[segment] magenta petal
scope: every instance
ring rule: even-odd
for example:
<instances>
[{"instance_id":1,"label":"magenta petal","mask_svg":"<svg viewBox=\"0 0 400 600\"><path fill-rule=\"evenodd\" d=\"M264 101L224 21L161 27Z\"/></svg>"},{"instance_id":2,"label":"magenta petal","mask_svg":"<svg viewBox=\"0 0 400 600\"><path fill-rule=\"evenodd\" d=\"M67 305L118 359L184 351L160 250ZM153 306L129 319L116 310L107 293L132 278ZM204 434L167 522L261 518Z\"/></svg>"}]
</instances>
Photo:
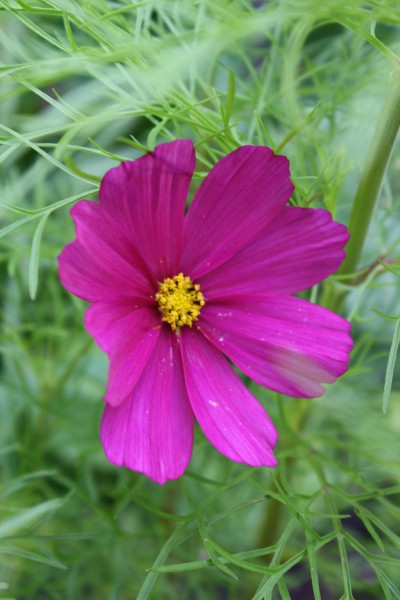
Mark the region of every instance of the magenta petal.
<instances>
[{"instance_id":1,"label":"magenta petal","mask_svg":"<svg viewBox=\"0 0 400 600\"><path fill-rule=\"evenodd\" d=\"M265 227L283 208L289 199L294 189L289 176L289 162L285 157L276 155L267 147L243 146L220 160L210 172L200 187L187 213L184 229L185 248L182 264L182 270L191 274L191 278L198 278L223 263L258 236Z\"/></svg>"},{"instance_id":2,"label":"magenta petal","mask_svg":"<svg viewBox=\"0 0 400 600\"><path fill-rule=\"evenodd\" d=\"M134 242L135 246L142 256L155 279L159 281L177 272L182 249L182 233L184 212L187 195L195 163L193 144L190 140L177 140L171 143L161 144L152 152L134 161L127 161L107 172L102 181L99 194L101 206L117 220L126 233Z\"/></svg>"},{"instance_id":3,"label":"magenta petal","mask_svg":"<svg viewBox=\"0 0 400 600\"><path fill-rule=\"evenodd\" d=\"M71 293L89 302L111 298L116 296L116 288L111 275L110 279L104 269L98 270L95 264L81 245L77 242L73 242L65 246L58 258L59 266L59 277L64 287ZM119 286L117 280L117 289Z\"/></svg>"},{"instance_id":4,"label":"magenta petal","mask_svg":"<svg viewBox=\"0 0 400 600\"><path fill-rule=\"evenodd\" d=\"M65 288L72 293L88 301L106 300L120 296L127 296L139 298L148 303L155 288L143 274L143 265L131 243L118 225L100 206L93 202L81 201L71 209L71 214L75 220L77 240L67 245L59 256L59 276Z\"/></svg>"},{"instance_id":5,"label":"magenta petal","mask_svg":"<svg viewBox=\"0 0 400 600\"><path fill-rule=\"evenodd\" d=\"M278 464L272 452L277 440L277 433L267 413L249 391L220 352L213 347L200 333L187 328L181 328L181 349L186 383L191 406L202 429L209 440L220 452L232 460L256 466L271 466Z\"/></svg>"},{"instance_id":6,"label":"magenta petal","mask_svg":"<svg viewBox=\"0 0 400 600\"><path fill-rule=\"evenodd\" d=\"M240 294L271 293L284 294L292 294L308 288L323 280L338 269L345 256L343 249L349 238L348 230L339 223L333 222L330 212L320 209L311 209L288 206L280 213L255 240L218 268L200 279L201 288L207 299L224 298L231 293Z\"/></svg>"},{"instance_id":7,"label":"magenta petal","mask_svg":"<svg viewBox=\"0 0 400 600\"><path fill-rule=\"evenodd\" d=\"M134 246L131 235L126 234L116 219L112 216L97 203L83 200L79 202L71 209L70 213L75 222L77 239L91 257L93 261L101 267L107 268L114 273L120 273L124 277L129 275L137 281L144 281L143 271L145 266Z\"/></svg>"},{"instance_id":8,"label":"magenta petal","mask_svg":"<svg viewBox=\"0 0 400 600\"><path fill-rule=\"evenodd\" d=\"M203 308L201 318L201 331L214 345L228 356L238 368L260 384L270 389L290 396L303 397L317 397L323 394L325 390L319 383L330 383L334 381L348 369L349 353L353 345L349 334L351 326L346 320L323 308L301 299L288 296L266 296L259 297L239 296L220 304L209 303Z\"/></svg>"},{"instance_id":9,"label":"magenta petal","mask_svg":"<svg viewBox=\"0 0 400 600\"><path fill-rule=\"evenodd\" d=\"M175 479L181 476L190 461L193 441L193 414L188 401L176 336L167 328L162 328L154 353L132 393L118 408L106 405L101 425L101 439L107 459L117 465L123 465L130 469L144 473L158 483L163 484L169 479Z\"/></svg>"},{"instance_id":10,"label":"magenta petal","mask_svg":"<svg viewBox=\"0 0 400 600\"><path fill-rule=\"evenodd\" d=\"M137 280L134 274L130 277L128 273L124 276L94 262L91 257L80 243L75 241L65 246L58 258L59 266L59 277L64 287L71 293L89 302L104 301L124 296L138 299L143 303L152 303L151 296L153 289L150 284L142 280L141 285L137 285Z\"/></svg>"},{"instance_id":11,"label":"magenta petal","mask_svg":"<svg viewBox=\"0 0 400 600\"><path fill-rule=\"evenodd\" d=\"M147 364L153 352L161 330L161 320L158 312L155 308L139 307L129 300L123 299L107 303L103 302L96 303L89 307L85 316L85 326L97 343L109 356L110 364L107 388L105 399L107 403L114 406L118 405L130 394Z\"/></svg>"}]
</instances>

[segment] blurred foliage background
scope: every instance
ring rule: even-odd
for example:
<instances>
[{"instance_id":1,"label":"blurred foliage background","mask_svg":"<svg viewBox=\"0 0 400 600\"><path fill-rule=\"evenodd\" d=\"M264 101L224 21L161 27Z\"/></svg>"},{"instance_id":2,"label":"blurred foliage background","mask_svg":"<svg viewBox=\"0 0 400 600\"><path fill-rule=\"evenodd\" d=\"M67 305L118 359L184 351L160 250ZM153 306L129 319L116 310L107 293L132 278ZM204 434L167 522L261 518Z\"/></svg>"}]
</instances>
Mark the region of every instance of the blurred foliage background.
<instances>
[{"instance_id":1,"label":"blurred foliage background","mask_svg":"<svg viewBox=\"0 0 400 600\"><path fill-rule=\"evenodd\" d=\"M195 142L198 161L192 190L220 157L243 143L267 145L289 156L296 189L293 201L302 206L323 206L347 224L367 152L377 134L376 126L394 71L398 70L400 10L398 0L253 0L114 0L0 0L0 260L0 472L0 598L21 600L98 598L121 600L136 598L346 600L400 599L400 472L400 388L395 354L400 334L399 279L400 151L393 152L358 270L349 277L333 276L326 286L310 290L305 297L327 304L338 289L348 294L340 312L352 321L355 345L350 371L318 400L282 398L249 382L249 386L270 413L280 433L277 469L255 469L229 462L208 444L200 430L196 431L194 456L188 471L180 480L161 487L142 476L106 463L98 436L108 362L83 329L84 303L65 293L58 279L56 257L75 232L67 210L80 198L95 199L101 175L120 160L133 159L160 142L186 136Z\"/></svg>"}]
</instances>

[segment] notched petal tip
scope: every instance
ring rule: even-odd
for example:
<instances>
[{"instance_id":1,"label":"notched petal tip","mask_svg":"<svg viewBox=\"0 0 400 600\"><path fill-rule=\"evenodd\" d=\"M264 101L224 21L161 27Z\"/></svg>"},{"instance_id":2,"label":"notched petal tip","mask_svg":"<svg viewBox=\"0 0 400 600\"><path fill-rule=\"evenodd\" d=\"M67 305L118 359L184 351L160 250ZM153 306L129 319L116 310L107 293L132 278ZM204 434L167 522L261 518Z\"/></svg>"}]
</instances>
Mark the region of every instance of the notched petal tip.
<instances>
[{"instance_id":1,"label":"notched petal tip","mask_svg":"<svg viewBox=\"0 0 400 600\"><path fill-rule=\"evenodd\" d=\"M176 339L167 328L162 328L156 346L132 392L120 405L114 407L106 404L101 425L100 436L107 457L111 462L145 474L156 482L163 484L169 479L177 479L183 474L191 458L193 439L193 413L188 402Z\"/></svg>"},{"instance_id":2,"label":"notched petal tip","mask_svg":"<svg viewBox=\"0 0 400 600\"><path fill-rule=\"evenodd\" d=\"M213 347L202 335L195 332L182 330L181 335L181 348L186 384L191 405L197 419L204 433L217 450L235 462L240 462L253 466L274 466L276 462L273 452L277 439L277 432L270 418L262 406L249 391L220 352Z\"/></svg>"},{"instance_id":3,"label":"notched petal tip","mask_svg":"<svg viewBox=\"0 0 400 600\"><path fill-rule=\"evenodd\" d=\"M152 153L148 153L133 161L126 161L108 171L103 177L99 191L100 205L113 220L118 222L121 229L132 242L153 280L160 281L178 269L182 252L182 233L185 207L190 184L195 165L195 153L191 140L177 140L156 147Z\"/></svg>"},{"instance_id":4,"label":"notched petal tip","mask_svg":"<svg viewBox=\"0 0 400 600\"><path fill-rule=\"evenodd\" d=\"M344 248L349 238L349 233L343 224L333 221L331 213L323 209L303 208L295 206L286 206L260 234L256 239L234 255L220 267L200 278L199 281L209 299L222 301L234 294L240 294L251 296L258 293L273 294L294 294L311 287L337 271L346 255Z\"/></svg>"},{"instance_id":5,"label":"notched petal tip","mask_svg":"<svg viewBox=\"0 0 400 600\"><path fill-rule=\"evenodd\" d=\"M192 140L186 139L178 139L171 142L164 143L157 146L152 150L133 160L129 160L123 161L118 165L108 170L104 175L100 184L99 194L100 204L108 204L110 197L110 192L118 193L118 188L124 191L127 184L132 186L132 181L137 175L137 169L143 169L168 170L171 174L192 177L196 162L194 147Z\"/></svg>"},{"instance_id":6,"label":"notched petal tip","mask_svg":"<svg viewBox=\"0 0 400 600\"><path fill-rule=\"evenodd\" d=\"M259 146L242 146L224 157L213 167L197 191L186 215L184 231L185 245L181 267L197 278L214 270L255 239L268 224L283 210L293 191L294 187L290 179L289 162L285 157L275 155L270 148Z\"/></svg>"},{"instance_id":7,"label":"notched petal tip","mask_svg":"<svg viewBox=\"0 0 400 600\"><path fill-rule=\"evenodd\" d=\"M187 466L183 466L181 470L176 472L171 475L165 471L161 473L158 471L153 473L144 468L132 467L129 461L122 457L115 455L114 451L110 451L108 447L109 443L106 437L102 435L102 427L100 430L100 438L104 454L108 462L117 467L127 469L141 474L152 480L156 484L164 486L170 481L175 481L183 476Z\"/></svg>"},{"instance_id":8,"label":"notched petal tip","mask_svg":"<svg viewBox=\"0 0 400 600\"><path fill-rule=\"evenodd\" d=\"M251 296L240 295L232 298L224 304L209 304L203 309L201 326L203 333L214 346L226 354L238 368L261 385L267 388L292 397L319 397L326 391L320 383L332 383L348 370L349 354L354 344L350 336L351 326L349 322L328 310L298 298L277 295Z\"/></svg>"}]
</instances>

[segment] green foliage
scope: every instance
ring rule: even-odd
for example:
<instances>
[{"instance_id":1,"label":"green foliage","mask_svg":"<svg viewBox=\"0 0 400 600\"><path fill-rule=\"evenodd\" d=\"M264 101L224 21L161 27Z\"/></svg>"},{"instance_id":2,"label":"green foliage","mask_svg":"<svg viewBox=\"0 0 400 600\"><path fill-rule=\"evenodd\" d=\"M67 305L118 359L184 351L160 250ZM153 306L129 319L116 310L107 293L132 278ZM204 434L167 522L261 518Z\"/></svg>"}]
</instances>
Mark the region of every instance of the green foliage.
<instances>
[{"instance_id":1,"label":"green foliage","mask_svg":"<svg viewBox=\"0 0 400 600\"><path fill-rule=\"evenodd\" d=\"M198 0L118 1L105 0L0 0L0 93L1 111L0 134L0 317L1 321L0 404L0 598L49 599L207 598L392 600L400 598L399 468L400 393L396 355L399 339L399 151L394 150L357 273L331 279L323 295L317 287L309 293L313 301L322 302L331 294L347 292L343 315L351 317L355 344L350 371L318 401L284 399L252 384L252 390L272 415L280 434L277 470L255 469L231 463L217 453L197 430L193 461L183 479L160 487L140 475L108 465L100 447L98 428L106 379L106 360L82 328L84 304L63 291L57 277L56 256L74 234L67 210L80 198L95 198L102 174L121 160L134 158L163 141L185 136L194 140L198 159L193 189L221 156L244 143L268 145L289 156L296 189L293 202L302 206L324 206L347 223L360 175L394 68L398 68L400 13L397 0L282 0Z\"/></svg>"}]
</instances>

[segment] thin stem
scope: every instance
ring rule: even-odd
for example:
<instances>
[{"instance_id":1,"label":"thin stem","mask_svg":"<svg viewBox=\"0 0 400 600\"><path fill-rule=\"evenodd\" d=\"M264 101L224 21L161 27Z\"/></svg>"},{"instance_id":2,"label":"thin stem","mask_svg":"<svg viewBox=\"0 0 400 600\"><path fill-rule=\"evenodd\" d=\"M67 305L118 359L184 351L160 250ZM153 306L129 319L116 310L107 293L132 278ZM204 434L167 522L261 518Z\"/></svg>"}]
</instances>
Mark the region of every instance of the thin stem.
<instances>
[{"instance_id":1,"label":"thin stem","mask_svg":"<svg viewBox=\"0 0 400 600\"><path fill-rule=\"evenodd\" d=\"M268 508L258 536L258 543L259 547L263 547L272 546L276 541L280 532L280 524L282 512L284 512L285 505L272 497L268 503ZM291 424L292 429L296 432L301 431L305 426L310 414L310 400L298 400L299 409L296 413L292 413ZM282 482L279 470L275 477L277 486L274 486L278 489ZM286 467L289 471L295 461L292 457L288 457ZM280 405L282 419L287 420L284 409L284 404L281 398ZM293 447L297 443L295 439L291 438L285 447Z\"/></svg>"},{"instance_id":2,"label":"thin stem","mask_svg":"<svg viewBox=\"0 0 400 600\"><path fill-rule=\"evenodd\" d=\"M283 503L278 501L272 497L268 503L267 511L258 537L258 547L265 547L272 546L276 541L278 537L282 512L284 507ZM277 476L277 480L279 484L281 483L279 473Z\"/></svg>"},{"instance_id":3,"label":"thin stem","mask_svg":"<svg viewBox=\"0 0 400 600\"><path fill-rule=\"evenodd\" d=\"M400 125L400 65L392 75L388 95L382 109L360 179L350 217L349 230L351 237L346 249L347 256L338 273L348 276L356 270L375 207L377 203L382 182ZM261 528L259 541L261 545L268 546L275 543L280 529L280 519L283 507L281 503L273 499L268 505L268 510ZM332 310L339 311L349 289L339 288L334 282L326 281L321 300L322 305ZM297 433L301 432L307 421L312 406L311 402L298 419L293 428ZM287 465L291 466L292 460Z\"/></svg>"},{"instance_id":4,"label":"thin stem","mask_svg":"<svg viewBox=\"0 0 400 600\"><path fill-rule=\"evenodd\" d=\"M348 227L351 237L346 249L347 255L339 271L340 274L350 274L356 270L375 207L377 203L382 182L400 125L400 65L392 75L388 95L383 107L361 175L352 210Z\"/></svg>"},{"instance_id":5,"label":"thin stem","mask_svg":"<svg viewBox=\"0 0 400 600\"><path fill-rule=\"evenodd\" d=\"M400 65L391 76L388 94L382 109L360 178L351 213L348 227L350 235L350 239L346 247L346 258L337 272L341 275L351 275L356 271L372 217L379 198L381 186L400 125ZM349 290L338 287L335 282L329 281L324 282L321 304L332 311L339 312ZM357 283L356 280L349 283Z\"/></svg>"}]
</instances>

